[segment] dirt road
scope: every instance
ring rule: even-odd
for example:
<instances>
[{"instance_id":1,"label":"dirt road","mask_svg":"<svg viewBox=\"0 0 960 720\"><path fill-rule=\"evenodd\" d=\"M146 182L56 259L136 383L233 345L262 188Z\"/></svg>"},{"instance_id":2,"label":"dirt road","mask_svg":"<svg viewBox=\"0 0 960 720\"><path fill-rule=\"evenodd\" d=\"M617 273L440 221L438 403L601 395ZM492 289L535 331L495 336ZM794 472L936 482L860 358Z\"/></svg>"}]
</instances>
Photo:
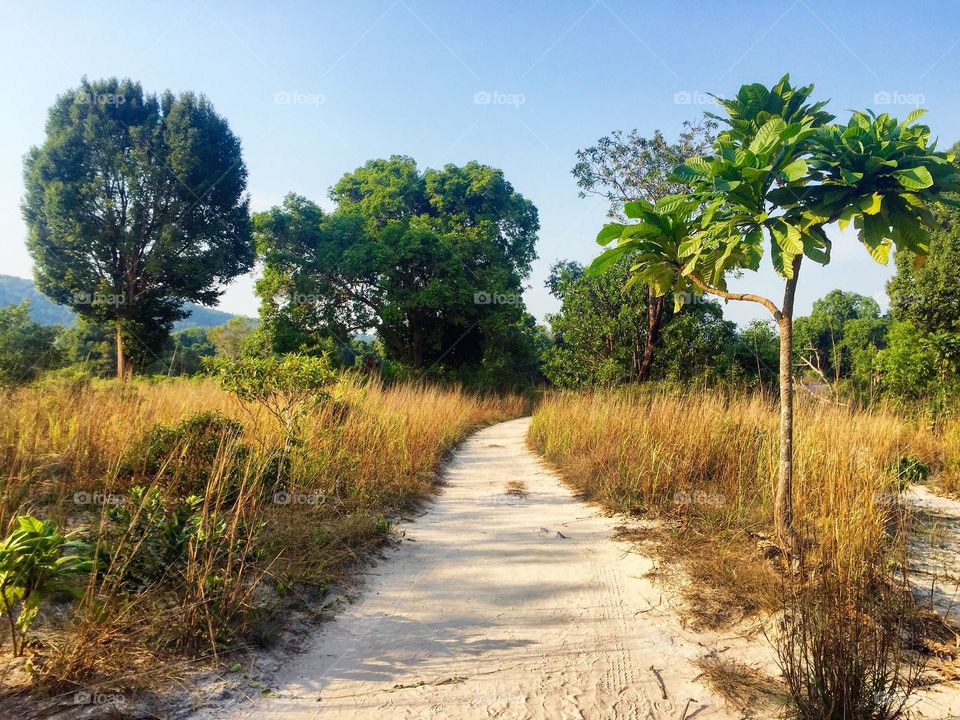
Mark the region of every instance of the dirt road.
<instances>
[{"instance_id":1,"label":"dirt road","mask_svg":"<svg viewBox=\"0 0 960 720\"><path fill-rule=\"evenodd\" d=\"M619 521L578 500L524 445L529 419L519 419L479 431L460 448L446 468L444 490L417 521L404 525L405 539L372 573L359 600L322 628L307 652L289 659L271 696L249 700L201 717L294 719L307 718L629 718L681 720L740 717L723 709L723 703L695 680L700 672L691 661L710 652L703 636L683 631L661 590L643 576L653 563L610 538Z\"/></svg>"}]
</instances>

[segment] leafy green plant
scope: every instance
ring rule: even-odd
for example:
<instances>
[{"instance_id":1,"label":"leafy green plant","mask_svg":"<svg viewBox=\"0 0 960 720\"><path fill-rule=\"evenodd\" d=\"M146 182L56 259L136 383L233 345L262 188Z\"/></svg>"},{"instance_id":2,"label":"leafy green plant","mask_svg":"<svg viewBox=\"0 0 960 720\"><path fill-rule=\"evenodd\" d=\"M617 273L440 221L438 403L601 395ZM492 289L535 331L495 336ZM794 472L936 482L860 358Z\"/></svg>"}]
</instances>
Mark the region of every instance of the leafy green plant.
<instances>
[{"instance_id":1,"label":"leafy green plant","mask_svg":"<svg viewBox=\"0 0 960 720\"><path fill-rule=\"evenodd\" d=\"M717 138L709 156L688 159L673 175L691 186L691 194L663 197L654 204L643 201L624 204L625 214L637 224L606 224L596 239L601 245L618 242L593 263L597 271L627 255L635 257L630 282L646 282L659 297L672 292L677 308L690 296L709 293L725 299L757 302L771 313L780 330L780 459L773 520L782 546L797 546L793 525L793 309L802 258L822 264L830 262L831 242L824 229L834 222L854 225L860 241L876 261L886 263L892 246L923 256L927 253L932 203L953 201L948 193L960 189L960 177L951 155L935 151L928 127L914 124L925 112L916 109L902 123L886 114L855 112L846 124L833 124L834 117L823 110L826 102L808 102L814 86L793 87L786 75L771 89L759 84L744 85L735 98L718 100L727 117L711 116L728 126ZM757 294L728 290L727 275L759 266L767 241L773 266L785 281L782 304Z\"/></svg>"},{"instance_id":2,"label":"leafy green plant","mask_svg":"<svg viewBox=\"0 0 960 720\"><path fill-rule=\"evenodd\" d=\"M131 490L128 505L108 509L108 516L120 535L116 539L116 550L109 570L129 590L140 592L151 584L181 577L187 561L187 552L190 541L200 538L201 513L203 497L192 495L168 508L159 489L155 487L148 489L138 486Z\"/></svg>"},{"instance_id":3,"label":"leafy green plant","mask_svg":"<svg viewBox=\"0 0 960 720\"><path fill-rule=\"evenodd\" d=\"M31 516L17 516L18 527L0 544L0 600L7 618L15 655L22 655L28 631L37 614L44 599L61 591L77 595L77 588L69 582L71 576L91 570L93 565L88 544L79 540L77 532L60 534L50 521L42 521Z\"/></svg>"},{"instance_id":4,"label":"leafy green plant","mask_svg":"<svg viewBox=\"0 0 960 720\"><path fill-rule=\"evenodd\" d=\"M219 471L218 465L229 455L231 476L236 476L242 471L244 461L249 457L249 448L239 440L244 428L240 422L214 411L204 411L193 414L175 425L156 424L125 452L118 471L119 477L145 477L164 484L167 488L184 489L186 493L203 493L212 473Z\"/></svg>"},{"instance_id":5,"label":"leafy green plant","mask_svg":"<svg viewBox=\"0 0 960 720\"><path fill-rule=\"evenodd\" d=\"M233 359L224 357L205 358L204 363L209 372L216 378L225 389L233 393L246 407L257 406L266 411L277 420L289 445L297 435L303 418L310 409L328 397L325 390L338 379L327 356L316 357L298 354L288 354L281 357L271 356L263 358L245 357Z\"/></svg>"}]
</instances>

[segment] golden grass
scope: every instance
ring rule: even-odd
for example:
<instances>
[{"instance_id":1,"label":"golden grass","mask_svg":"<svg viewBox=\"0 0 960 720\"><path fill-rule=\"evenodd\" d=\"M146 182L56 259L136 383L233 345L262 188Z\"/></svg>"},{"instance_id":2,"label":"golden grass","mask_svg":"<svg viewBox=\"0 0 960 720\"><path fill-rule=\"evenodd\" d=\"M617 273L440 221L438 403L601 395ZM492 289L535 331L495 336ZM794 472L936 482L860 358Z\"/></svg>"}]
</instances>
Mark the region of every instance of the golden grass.
<instances>
[{"instance_id":1,"label":"golden grass","mask_svg":"<svg viewBox=\"0 0 960 720\"><path fill-rule=\"evenodd\" d=\"M530 430L530 443L580 491L616 511L678 519L660 539L661 550L685 564L695 596L710 586L716 594L712 602L700 602L710 625L776 606L779 581L774 565L764 561L765 540L771 533L772 498L778 467L778 415L774 398L715 391L685 394L664 391L639 393L551 394L537 407ZM873 565L879 551L889 543L899 485L895 469L903 457L920 460L941 474L954 463L956 445L945 443L943 434L924 429L907 419L882 410L867 412L801 398L797 408L794 500L796 523L813 547L811 567L823 562L852 579Z\"/></svg>"},{"instance_id":2,"label":"golden grass","mask_svg":"<svg viewBox=\"0 0 960 720\"><path fill-rule=\"evenodd\" d=\"M390 518L402 514L434 492L438 464L467 434L483 425L524 414L528 401L518 396L483 396L457 389L415 384L387 387L346 377L308 418L281 480L265 470L284 438L271 415L244 407L208 379L80 385L44 385L7 391L0 400L0 530L6 535L18 515L31 513L67 528L86 526L104 558L99 575L89 577L85 598L67 612L41 616L30 653L37 682L57 693L76 687L124 690L141 688L142 669L173 666L179 657L204 657L276 634L259 628L276 621L295 602L304 602L301 589L349 581L370 549L386 541ZM180 479L119 472L126 454L156 423L174 424L200 411L214 411L244 423L240 438L223 438L210 477L197 501L198 538L216 538L215 542L190 541L172 572L139 587L129 577L148 549L139 530L148 513L148 501L130 502L137 486L158 491L168 508L183 502ZM76 504L77 492L122 497L132 517L119 523L108 505ZM149 686L157 683L157 671L146 673ZM193 451L186 446L176 464Z\"/></svg>"}]
</instances>

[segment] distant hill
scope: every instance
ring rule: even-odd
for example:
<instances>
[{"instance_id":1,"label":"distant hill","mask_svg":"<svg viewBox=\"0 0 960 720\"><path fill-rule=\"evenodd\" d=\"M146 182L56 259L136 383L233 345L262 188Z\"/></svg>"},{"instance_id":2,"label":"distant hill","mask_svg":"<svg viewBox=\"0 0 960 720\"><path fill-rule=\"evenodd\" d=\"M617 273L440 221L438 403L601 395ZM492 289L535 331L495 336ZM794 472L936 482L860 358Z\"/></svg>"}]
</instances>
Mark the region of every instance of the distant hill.
<instances>
[{"instance_id":1,"label":"distant hill","mask_svg":"<svg viewBox=\"0 0 960 720\"><path fill-rule=\"evenodd\" d=\"M25 299L30 301L30 313L35 322L45 325L61 324L72 325L75 321L75 315L68 307L56 304L37 290L32 280L8 275L0 275L0 307L21 304ZM215 327L223 324L235 317L236 315L212 308L187 303L185 307L190 310L190 316L174 323L174 329L179 330L194 327Z\"/></svg>"}]
</instances>

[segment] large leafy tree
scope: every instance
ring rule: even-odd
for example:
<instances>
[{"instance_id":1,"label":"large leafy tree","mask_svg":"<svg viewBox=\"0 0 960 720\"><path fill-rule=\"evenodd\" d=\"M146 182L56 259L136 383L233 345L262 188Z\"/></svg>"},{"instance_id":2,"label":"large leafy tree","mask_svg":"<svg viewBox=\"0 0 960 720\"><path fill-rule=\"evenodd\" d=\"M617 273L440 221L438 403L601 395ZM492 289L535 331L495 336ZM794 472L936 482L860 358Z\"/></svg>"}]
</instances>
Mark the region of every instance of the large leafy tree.
<instances>
[{"instance_id":1,"label":"large leafy tree","mask_svg":"<svg viewBox=\"0 0 960 720\"><path fill-rule=\"evenodd\" d=\"M698 123L685 123L676 141L668 141L660 130L656 130L651 138L642 137L636 129L628 133L618 130L599 139L593 146L576 151L577 162L572 171L580 190L580 196L595 195L602 197L609 202L608 216L622 221L624 204L629 201L644 200L653 203L664 197L688 192L689 188L681 181L673 177L673 169L690 157L697 157L708 151L718 124L708 118ZM642 353L635 375L637 380L644 381L649 378L659 335L665 320L665 302L663 296L658 296L650 286L643 289L647 297L645 303L646 327L640 338Z\"/></svg>"},{"instance_id":2,"label":"large leafy tree","mask_svg":"<svg viewBox=\"0 0 960 720\"><path fill-rule=\"evenodd\" d=\"M85 78L79 87L62 94L50 109L43 146L32 148L25 159L23 212L29 231L28 246L33 257L38 288L54 300L94 320L111 323L115 328L118 378L129 375L132 357L161 348L174 321L185 316L184 301L213 305L220 294L219 285L251 268L254 256L250 235L245 169L239 141L206 98L191 93L148 95L137 82L113 79L89 83Z\"/></svg>"},{"instance_id":3,"label":"large leafy tree","mask_svg":"<svg viewBox=\"0 0 960 720\"><path fill-rule=\"evenodd\" d=\"M59 353L55 345L56 336L59 328L55 326L43 326L31 320L29 302L25 300L22 304L0 308L0 387L32 381L44 371L56 366L59 359Z\"/></svg>"},{"instance_id":4,"label":"large leafy tree","mask_svg":"<svg viewBox=\"0 0 960 720\"><path fill-rule=\"evenodd\" d=\"M798 362L819 376L824 382L838 384L842 379L853 376L858 385L869 384L872 361L876 353L883 346L888 320L882 319L879 304L873 299L856 293L836 289L814 302L810 316L798 318L795 323L795 347Z\"/></svg>"},{"instance_id":5,"label":"large leafy tree","mask_svg":"<svg viewBox=\"0 0 960 720\"><path fill-rule=\"evenodd\" d=\"M876 261L887 262L892 247L924 256L929 248L929 229L934 220L930 207L960 187L960 176L947 154L936 151L927 126L916 124L924 111L913 111L903 123L885 114L854 112L846 123L834 123L834 117L824 110L826 102L809 102L814 86L794 87L786 76L770 89L760 84L744 85L735 98L718 100L727 116L716 118L725 124L708 156L690 159L674 171L674 177L691 185L691 196L668 196L652 204L643 200L626 203L623 211L637 224L608 223L597 237L600 244L618 243L597 260L601 267L628 254L635 256L631 281L648 283L659 297L674 292L675 303L682 304L686 293L709 293L725 299L757 302L769 311L780 328L780 464L774 504L774 524L782 545L794 545L792 490L793 466L793 382L792 373L794 300L803 258L825 265L830 259L831 241L824 230L829 224L853 225L862 244ZM781 303L756 293L729 291L726 278L733 272L758 269L766 244L773 266L785 281Z\"/></svg>"},{"instance_id":6,"label":"large leafy tree","mask_svg":"<svg viewBox=\"0 0 960 720\"><path fill-rule=\"evenodd\" d=\"M353 333L375 329L388 358L418 372L452 370L480 364L503 375L503 348L516 346L516 332L524 336L531 327L520 295L533 258L539 222L535 206L515 191L499 170L475 163L420 172L412 158L396 156L372 161L343 177L330 192L338 208L328 214L308 199L291 194L281 206L254 217L256 241L266 269L258 289L262 302L261 316L277 350L302 348L328 336L345 345Z\"/></svg>"},{"instance_id":7,"label":"large leafy tree","mask_svg":"<svg viewBox=\"0 0 960 720\"><path fill-rule=\"evenodd\" d=\"M582 266L577 262L561 261L553 266L546 284L552 295L561 301L560 311L547 317L553 333L553 344L546 352L544 371L553 384L563 387L601 386L619 385L637 380L641 366L647 327L646 291L636 286L624 291L623 286L629 275L629 263L621 261L600 275L585 274Z\"/></svg>"}]
</instances>

